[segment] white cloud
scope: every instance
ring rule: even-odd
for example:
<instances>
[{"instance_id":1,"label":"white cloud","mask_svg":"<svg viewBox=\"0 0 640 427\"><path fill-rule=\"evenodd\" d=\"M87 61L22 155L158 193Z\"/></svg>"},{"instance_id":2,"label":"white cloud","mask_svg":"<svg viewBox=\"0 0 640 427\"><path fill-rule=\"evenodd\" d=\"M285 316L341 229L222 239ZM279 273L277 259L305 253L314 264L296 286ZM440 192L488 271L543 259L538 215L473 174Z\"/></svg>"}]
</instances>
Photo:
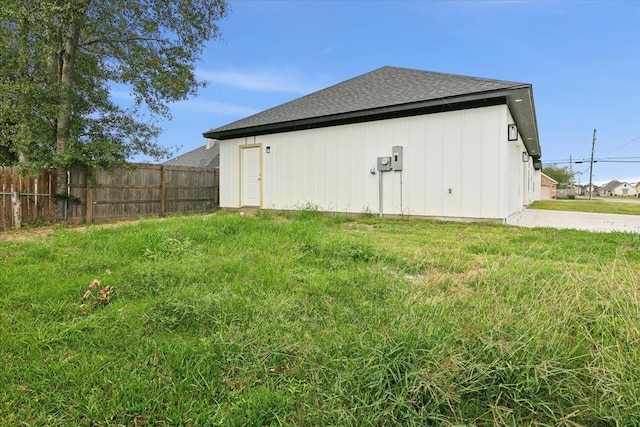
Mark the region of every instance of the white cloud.
<instances>
[{"instance_id":1,"label":"white cloud","mask_svg":"<svg viewBox=\"0 0 640 427\"><path fill-rule=\"evenodd\" d=\"M293 73L282 71L259 71L249 72L229 70L223 71L197 70L197 76L202 79L228 86L249 90L264 92L289 93L301 95L307 94L315 90L311 85L301 82L299 76Z\"/></svg>"},{"instance_id":2,"label":"white cloud","mask_svg":"<svg viewBox=\"0 0 640 427\"><path fill-rule=\"evenodd\" d=\"M248 107L220 102L195 99L186 100L173 104L172 110L174 108L186 109L203 113L211 113L221 115L239 116L242 117L252 115L261 111L250 107Z\"/></svg>"},{"instance_id":3,"label":"white cloud","mask_svg":"<svg viewBox=\"0 0 640 427\"><path fill-rule=\"evenodd\" d=\"M177 108L206 113L210 113L237 116L247 116L255 114L260 110L249 107L221 102L201 100L196 98L191 98L186 100L180 101L170 104L170 108L173 110ZM113 100L120 103L133 102L134 98L127 90L117 89L112 89L110 95Z\"/></svg>"},{"instance_id":4,"label":"white cloud","mask_svg":"<svg viewBox=\"0 0 640 427\"><path fill-rule=\"evenodd\" d=\"M334 48L332 47L328 47L317 53L311 56L311 58L315 58L327 55L333 52L334 50Z\"/></svg>"}]
</instances>

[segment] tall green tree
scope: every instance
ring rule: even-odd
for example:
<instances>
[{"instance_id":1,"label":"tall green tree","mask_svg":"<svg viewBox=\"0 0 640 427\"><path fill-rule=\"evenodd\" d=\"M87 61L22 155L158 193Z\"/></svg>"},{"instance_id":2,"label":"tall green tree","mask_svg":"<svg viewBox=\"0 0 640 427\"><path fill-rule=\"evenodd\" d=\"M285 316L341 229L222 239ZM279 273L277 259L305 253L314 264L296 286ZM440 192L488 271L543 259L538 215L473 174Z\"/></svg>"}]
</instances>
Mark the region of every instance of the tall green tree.
<instances>
[{"instance_id":1,"label":"tall green tree","mask_svg":"<svg viewBox=\"0 0 640 427\"><path fill-rule=\"evenodd\" d=\"M576 173L571 171L569 167L560 167L554 164L542 167L542 172L553 179L558 183L556 188L563 189L568 187L573 184Z\"/></svg>"},{"instance_id":2,"label":"tall green tree","mask_svg":"<svg viewBox=\"0 0 640 427\"><path fill-rule=\"evenodd\" d=\"M0 4L0 162L18 163L26 169L64 167L74 164L109 166L121 163L138 153L160 159L170 153L157 143L158 123L171 118L169 104L195 94L203 84L195 78L195 64L203 52L205 42L219 37L218 21L227 15L226 0L4 0ZM110 95L112 87L123 87L129 90L134 106L125 108L114 102Z\"/></svg>"}]
</instances>

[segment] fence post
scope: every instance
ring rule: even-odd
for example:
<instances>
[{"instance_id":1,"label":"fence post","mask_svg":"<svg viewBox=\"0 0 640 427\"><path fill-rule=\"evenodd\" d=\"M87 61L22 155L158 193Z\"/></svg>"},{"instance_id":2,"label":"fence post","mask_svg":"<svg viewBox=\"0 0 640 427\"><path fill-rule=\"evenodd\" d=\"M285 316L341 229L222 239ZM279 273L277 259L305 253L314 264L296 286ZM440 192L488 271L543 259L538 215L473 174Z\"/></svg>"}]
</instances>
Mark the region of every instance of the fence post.
<instances>
[{"instance_id":1,"label":"fence post","mask_svg":"<svg viewBox=\"0 0 640 427\"><path fill-rule=\"evenodd\" d=\"M35 177L34 186L34 201L35 215L37 220L39 217L39 205L38 201L39 185L39 179L38 181L39 176L39 175Z\"/></svg>"},{"instance_id":2,"label":"fence post","mask_svg":"<svg viewBox=\"0 0 640 427\"><path fill-rule=\"evenodd\" d=\"M220 207L220 201L219 196L220 198L219 181L219 167L218 169L214 169L214 208L217 209Z\"/></svg>"},{"instance_id":3,"label":"fence post","mask_svg":"<svg viewBox=\"0 0 640 427\"><path fill-rule=\"evenodd\" d=\"M166 189L165 174L165 170L166 166L161 164L160 175L160 209L159 216L164 216L166 211Z\"/></svg>"},{"instance_id":4,"label":"fence post","mask_svg":"<svg viewBox=\"0 0 640 427\"><path fill-rule=\"evenodd\" d=\"M0 189L1 195L0 208L2 209L0 212L0 230L6 229L5 208L5 170L4 166L0 166L0 182L1 184Z\"/></svg>"},{"instance_id":5,"label":"fence post","mask_svg":"<svg viewBox=\"0 0 640 427\"><path fill-rule=\"evenodd\" d=\"M48 174L48 196L49 202L48 206L49 212L53 211L54 213L53 217L55 222L56 218L55 207L55 202L54 195L56 191L57 169L52 169Z\"/></svg>"}]
</instances>

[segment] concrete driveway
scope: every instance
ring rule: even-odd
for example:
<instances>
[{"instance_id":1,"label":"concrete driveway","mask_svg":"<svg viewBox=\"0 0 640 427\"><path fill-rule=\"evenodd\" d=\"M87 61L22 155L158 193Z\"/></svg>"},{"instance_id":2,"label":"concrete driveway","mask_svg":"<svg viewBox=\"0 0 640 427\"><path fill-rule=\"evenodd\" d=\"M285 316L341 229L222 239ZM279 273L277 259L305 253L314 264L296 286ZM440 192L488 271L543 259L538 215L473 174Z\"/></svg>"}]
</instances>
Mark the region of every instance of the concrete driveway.
<instances>
[{"instance_id":1,"label":"concrete driveway","mask_svg":"<svg viewBox=\"0 0 640 427\"><path fill-rule=\"evenodd\" d=\"M597 232L627 232L640 233L640 215L601 214L597 213L576 212L529 209L525 209L524 211L511 217L507 222L508 224L526 227L538 227L561 228L585 230Z\"/></svg>"}]
</instances>

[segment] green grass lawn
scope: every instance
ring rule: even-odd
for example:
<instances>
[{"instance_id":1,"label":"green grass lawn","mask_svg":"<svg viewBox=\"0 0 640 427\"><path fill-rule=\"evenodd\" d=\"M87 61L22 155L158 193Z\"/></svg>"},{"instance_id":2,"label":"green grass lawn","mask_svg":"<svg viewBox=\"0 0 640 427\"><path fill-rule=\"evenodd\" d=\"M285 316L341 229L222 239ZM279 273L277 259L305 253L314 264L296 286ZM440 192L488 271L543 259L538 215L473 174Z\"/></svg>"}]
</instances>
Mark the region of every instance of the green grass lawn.
<instances>
[{"instance_id":1,"label":"green grass lawn","mask_svg":"<svg viewBox=\"0 0 640 427\"><path fill-rule=\"evenodd\" d=\"M221 212L210 215L141 220L117 227L91 226L83 231L62 228L29 239L0 241L0 425L167 426L225 425L358 426L562 425L573 426L637 425L640 415L640 236L626 233L601 234L569 230L528 229L499 225L338 216L305 211L281 214L260 212L254 217ZM95 278L99 284L83 297ZM98 292L112 286L109 297Z\"/></svg>"},{"instance_id":2,"label":"green grass lawn","mask_svg":"<svg viewBox=\"0 0 640 427\"><path fill-rule=\"evenodd\" d=\"M594 199L590 200L584 199L577 199L575 200L551 200L537 201L530 205L529 208L536 209L552 210L571 211L598 213L622 214L631 215L640 215L640 203L632 201L627 202L619 201L614 202L603 199Z\"/></svg>"}]
</instances>

